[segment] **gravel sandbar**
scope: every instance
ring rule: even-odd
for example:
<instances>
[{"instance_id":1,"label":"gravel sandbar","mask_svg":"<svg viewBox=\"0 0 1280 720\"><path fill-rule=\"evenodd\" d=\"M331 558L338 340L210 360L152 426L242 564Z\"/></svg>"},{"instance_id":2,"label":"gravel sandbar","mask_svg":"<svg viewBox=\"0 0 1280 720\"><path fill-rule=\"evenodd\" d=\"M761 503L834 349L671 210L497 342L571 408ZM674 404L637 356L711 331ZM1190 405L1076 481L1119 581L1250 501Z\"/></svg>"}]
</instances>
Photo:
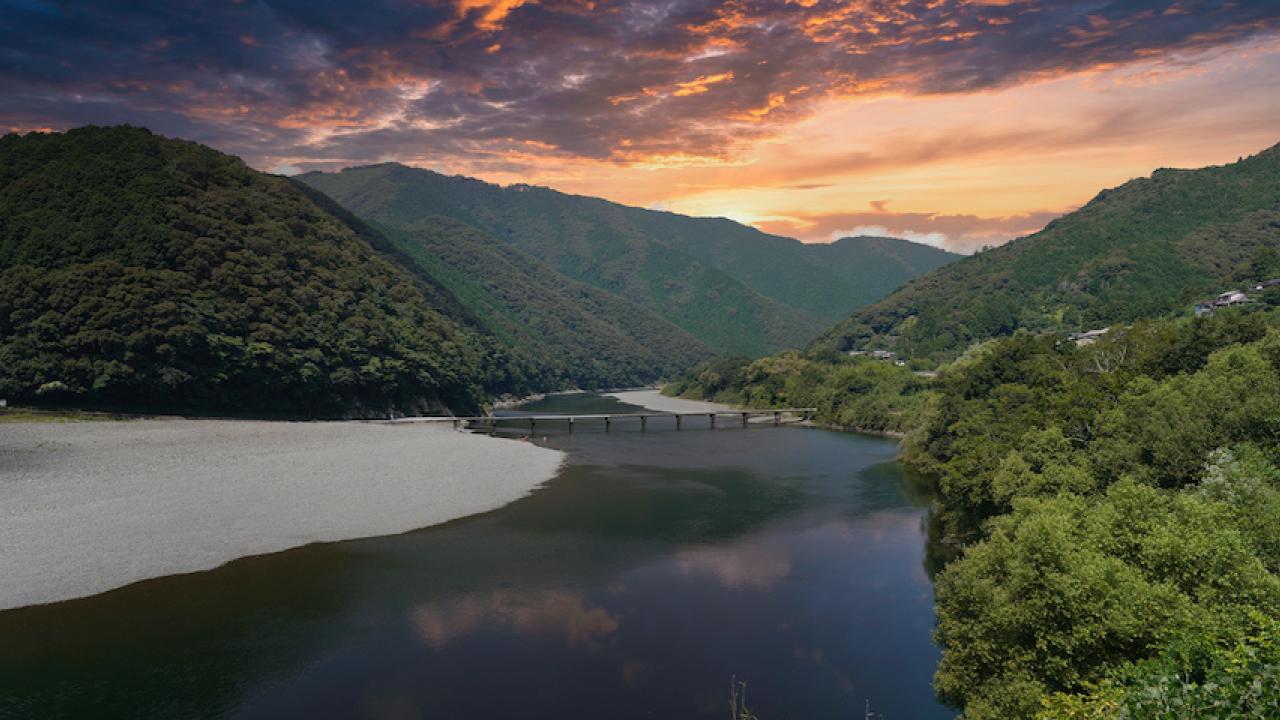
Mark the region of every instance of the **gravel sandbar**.
<instances>
[{"instance_id":1,"label":"gravel sandbar","mask_svg":"<svg viewBox=\"0 0 1280 720\"><path fill-rule=\"evenodd\" d=\"M657 390L638 390L613 393L606 395L626 403L640 406L658 412L680 413L685 412L727 412L735 410L730 406L709 402L670 397L663 395Z\"/></svg>"},{"instance_id":2,"label":"gravel sandbar","mask_svg":"<svg viewBox=\"0 0 1280 720\"><path fill-rule=\"evenodd\" d=\"M491 510L521 497L557 473L563 454L525 442L461 433L446 427L349 422L304 423L173 419L59 424L0 423L0 610L92 595L148 578L211 569L239 557L276 552L305 544L400 533Z\"/></svg>"}]
</instances>

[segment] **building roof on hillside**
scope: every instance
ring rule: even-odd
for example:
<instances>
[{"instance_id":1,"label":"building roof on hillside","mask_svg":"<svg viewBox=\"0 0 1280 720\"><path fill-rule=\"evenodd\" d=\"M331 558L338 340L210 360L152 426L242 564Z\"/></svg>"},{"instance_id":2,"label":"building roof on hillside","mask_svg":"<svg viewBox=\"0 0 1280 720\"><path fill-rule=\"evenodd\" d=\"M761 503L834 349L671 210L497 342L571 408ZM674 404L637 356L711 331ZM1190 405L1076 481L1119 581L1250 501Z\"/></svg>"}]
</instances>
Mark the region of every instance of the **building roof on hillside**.
<instances>
[{"instance_id":1,"label":"building roof on hillside","mask_svg":"<svg viewBox=\"0 0 1280 720\"><path fill-rule=\"evenodd\" d=\"M1110 331L1110 326L1103 328L1069 334L1068 339L1072 341L1078 346L1089 345L1105 335Z\"/></svg>"}]
</instances>

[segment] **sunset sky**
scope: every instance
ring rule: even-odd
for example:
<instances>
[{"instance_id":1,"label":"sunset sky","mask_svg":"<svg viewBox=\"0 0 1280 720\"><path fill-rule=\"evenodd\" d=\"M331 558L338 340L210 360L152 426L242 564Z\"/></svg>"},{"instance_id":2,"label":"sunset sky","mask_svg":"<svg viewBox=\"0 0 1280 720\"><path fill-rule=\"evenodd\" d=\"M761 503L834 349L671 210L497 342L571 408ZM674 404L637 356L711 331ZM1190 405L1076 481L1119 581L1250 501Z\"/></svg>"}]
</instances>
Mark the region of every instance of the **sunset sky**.
<instances>
[{"instance_id":1,"label":"sunset sky","mask_svg":"<svg viewBox=\"0 0 1280 720\"><path fill-rule=\"evenodd\" d=\"M637 205L740 220L772 232L818 242L853 233L892 234L964 251L1031 232L1105 188L1165 166L1190 167L1228 162L1280 142L1280 0L1198 1L941 0L752 2L539 0L343 3L322 0L56 3L0 0L0 127L19 132L125 122L213 145L267 171L291 173L393 160L503 183L527 182Z\"/></svg>"}]
</instances>

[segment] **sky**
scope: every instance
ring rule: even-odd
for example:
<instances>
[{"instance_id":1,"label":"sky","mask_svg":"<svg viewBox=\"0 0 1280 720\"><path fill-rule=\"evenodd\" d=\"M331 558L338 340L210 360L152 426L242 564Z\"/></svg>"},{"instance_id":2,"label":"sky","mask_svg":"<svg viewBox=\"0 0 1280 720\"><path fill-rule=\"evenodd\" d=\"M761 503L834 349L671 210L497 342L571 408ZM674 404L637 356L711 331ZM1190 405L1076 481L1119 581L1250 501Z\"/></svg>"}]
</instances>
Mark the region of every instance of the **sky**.
<instances>
[{"instance_id":1,"label":"sky","mask_svg":"<svg viewBox=\"0 0 1280 720\"><path fill-rule=\"evenodd\" d=\"M504 183L525 182L651 208L730 218L812 243L854 234L894 235L964 252L1025 235L1110 187L1160 168L1228 163L1280 142L1280 0L732 0L724 3L695 0L386 0L358 3L317 0L229 0L145 2L0 0L0 128L14 133L124 122L209 144L264 170L286 174L392 161Z\"/></svg>"}]
</instances>

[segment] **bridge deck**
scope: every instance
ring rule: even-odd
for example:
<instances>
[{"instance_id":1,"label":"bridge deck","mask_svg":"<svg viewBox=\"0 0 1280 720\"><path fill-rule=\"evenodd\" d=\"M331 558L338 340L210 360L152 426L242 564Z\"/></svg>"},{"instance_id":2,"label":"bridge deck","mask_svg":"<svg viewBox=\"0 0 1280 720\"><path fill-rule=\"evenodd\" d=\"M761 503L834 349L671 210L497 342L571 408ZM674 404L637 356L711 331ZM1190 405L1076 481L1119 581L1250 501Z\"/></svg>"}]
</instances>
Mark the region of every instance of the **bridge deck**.
<instances>
[{"instance_id":1,"label":"bridge deck","mask_svg":"<svg viewBox=\"0 0 1280 720\"><path fill-rule=\"evenodd\" d=\"M817 408L771 408L767 409L753 409L693 412L663 412L659 411L620 413L568 414L523 414L472 416L432 416L397 418L387 421L393 423L464 422L475 422L492 423L502 421L532 422L547 421L615 420L665 418L698 418L721 417L744 418L750 416L774 416L799 414L807 417L816 412Z\"/></svg>"}]
</instances>

